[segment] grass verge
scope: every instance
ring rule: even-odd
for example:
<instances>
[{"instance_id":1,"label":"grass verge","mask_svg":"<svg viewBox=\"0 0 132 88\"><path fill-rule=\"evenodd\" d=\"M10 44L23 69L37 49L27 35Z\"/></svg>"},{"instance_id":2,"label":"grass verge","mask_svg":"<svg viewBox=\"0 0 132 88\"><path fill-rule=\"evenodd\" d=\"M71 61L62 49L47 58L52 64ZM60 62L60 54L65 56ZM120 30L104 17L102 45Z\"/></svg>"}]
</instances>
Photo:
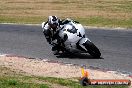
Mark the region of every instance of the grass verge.
<instances>
[{"instance_id":1,"label":"grass verge","mask_svg":"<svg viewBox=\"0 0 132 88\"><path fill-rule=\"evenodd\" d=\"M0 16L0 23L13 23L26 24L31 24L29 23L34 24L39 24L45 20L46 20L46 18L40 17L24 17L20 16L16 17L4 16Z\"/></svg>"},{"instance_id":2,"label":"grass verge","mask_svg":"<svg viewBox=\"0 0 132 88\"><path fill-rule=\"evenodd\" d=\"M0 77L0 88L54 88L54 86L55 84L57 88L63 88L61 87L69 88L85 88L83 87L81 86L78 81L74 81L70 79L57 78L53 77L46 77L32 76L28 76L20 72L20 73L13 71L8 68L0 66L0 72L1 70ZM86 88L96 88L94 87L99 88L129 88L126 86L89 86L85 87Z\"/></svg>"},{"instance_id":3,"label":"grass verge","mask_svg":"<svg viewBox=\"0 0 132 88\"><path fill-rule=\"evenodd\" d=\"M79 18L75 20L77 20L81 23L85 25L90 24L88 25L94 26L96 26L101 27L99 26L108 27L119 27L132 28L132 18L130 19L118 19L114 18L116 19L112 18L106 18L98 16L97 17L83 18Z\"/></svg>"},{"instance_id":4,"label":"grass verge","mask_svg":"<svg viewBox=\"0 0 132 88\"><path fill-rule=\"evenodd\" d=\"M96 26L101 27L99 26L110 27L119 27L132 28L132 18L130 19L115 19L105 18L98 16L96 17L82 18L75 18L75 20L79 21L81 24L86 25ZM12 23L27 24L41 24L41 22L46 21L46 16L45 18L41 17L8 17L0 16L0 23Z\"/></svg>"}]
</instances>

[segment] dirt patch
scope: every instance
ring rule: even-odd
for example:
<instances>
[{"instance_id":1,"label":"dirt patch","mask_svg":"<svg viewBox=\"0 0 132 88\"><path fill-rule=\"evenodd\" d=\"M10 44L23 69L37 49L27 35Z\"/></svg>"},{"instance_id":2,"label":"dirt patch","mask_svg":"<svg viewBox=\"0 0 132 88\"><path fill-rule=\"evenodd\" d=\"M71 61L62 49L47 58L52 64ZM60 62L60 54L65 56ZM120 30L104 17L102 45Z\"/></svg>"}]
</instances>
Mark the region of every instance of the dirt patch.
<instances>
[{"instance_id":1,"label":"dirt patch","mask_svg":"<svg viewBox=\"0 0 132 88\"><path fill-rule=\"evenodd\" d=\"M55 62L51 62L44 59L43 60L35 59L30 59L22 57L14 57L16 56L10 57L4 56L0 56L0 65L3 66L4 66L11 69L15 71L27 73L25 74L30 75L41 76L48 77L46 76L51 77L55 77L66 78L81 77L81 68L79 66L75 66L68 64L59 63ZM129 77L118 74L116 74L113 72L109 71L105 72L97 70L89 69L86 70L89 72L89 77L92 79L130 79L132 82L132 79Z\"/></svg>"}]
</instances>

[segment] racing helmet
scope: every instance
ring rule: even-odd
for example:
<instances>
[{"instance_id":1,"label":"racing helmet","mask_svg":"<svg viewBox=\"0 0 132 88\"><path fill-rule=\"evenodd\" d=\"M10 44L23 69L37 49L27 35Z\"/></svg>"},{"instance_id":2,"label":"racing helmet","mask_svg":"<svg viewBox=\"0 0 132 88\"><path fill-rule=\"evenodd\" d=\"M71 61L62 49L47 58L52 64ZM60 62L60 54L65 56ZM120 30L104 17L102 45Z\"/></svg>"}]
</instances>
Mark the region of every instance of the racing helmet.
<instances>
[{"instance_id":1,"label":"racing helmet","mask_svg":"<svg viewBox=\"0 0 132 88\"><path fill-rule=\"evenodd\" d=\"M56 29L59 24L59 18L56 16L49 16L48 21L49 26L53 29Z\"/></svg>"}]
</instances>

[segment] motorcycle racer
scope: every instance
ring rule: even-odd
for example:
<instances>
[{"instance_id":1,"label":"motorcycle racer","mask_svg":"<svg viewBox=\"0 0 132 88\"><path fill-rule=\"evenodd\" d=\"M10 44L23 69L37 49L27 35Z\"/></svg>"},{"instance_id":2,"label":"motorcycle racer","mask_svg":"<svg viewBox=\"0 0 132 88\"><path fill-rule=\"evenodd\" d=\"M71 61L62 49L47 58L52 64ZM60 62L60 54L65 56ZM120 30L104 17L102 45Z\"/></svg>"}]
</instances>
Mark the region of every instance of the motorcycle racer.
<instances>
[{"instance_id":1,"label":"motorcycle racer","mask_svg":"<svg viewBox=\"0 0 132 88\"><path fill-rule=\"evenodd\" d=\"M49 15L48 20L49 21L45 22L42 23L43 33L47 41L51 46L52 44L52 51L54 51L54 54L58 54L59 50L59 34L58 36L59 31L61 28L60 24L61 26L62 24L61 18L60 20L57 16L50 16Z\"/></svg>"},{"instance_id":2,"label":"motorcycle racer","mask_svg":"<svg viewBox=\"0 0 132 88\"><path fill-rule=\"evenodd\" d=\"M42 25L43 33L47 41L52 47L52 51L54 51L54 54L58 54L59 52L60 47L58 46L60 46L60 42L64 42L67 36L64 36L64 39L60 39L59 35L59 31L63 28L63 26L71 21L72 21L72 20L68 18L63 20L60 19L56 16L50 16L49 15L48 20L47 22L43 22Z\"/></svg>"},{"instance_id":3,"label":"motorcycle racer","mask_svg":"<svg viewBox=\"0 0 132 88\"><path fill-rule=\"evenodd\" d=\"M47 22L43 22L42 24L43 32L48 43L51 44L54 39L56 39L57 36L55 36L59 30L60 28L60 19L58 17L54 16L50 16L49 15L48 20Z\"/></svg>"}]
</instances>

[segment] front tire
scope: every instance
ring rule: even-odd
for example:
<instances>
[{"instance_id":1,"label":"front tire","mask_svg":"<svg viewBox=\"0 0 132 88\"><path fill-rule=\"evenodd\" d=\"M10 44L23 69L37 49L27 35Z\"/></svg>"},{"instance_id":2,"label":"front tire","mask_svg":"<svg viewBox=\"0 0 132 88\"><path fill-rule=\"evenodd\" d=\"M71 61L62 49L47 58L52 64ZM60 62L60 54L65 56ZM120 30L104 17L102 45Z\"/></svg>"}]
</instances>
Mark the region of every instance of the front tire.
<instances>
[{"instance_id":1,"label":"front tire","mask_svg":"<svg viewBox=\"0 0 132 88\"><path fill-rule=\"evenodd\" d=\"M90 55L96 58L100 58L101 54L99 50L92 42L88 41L87 41L82 45L84 45Z\"/></svg>"}]
</instances>

